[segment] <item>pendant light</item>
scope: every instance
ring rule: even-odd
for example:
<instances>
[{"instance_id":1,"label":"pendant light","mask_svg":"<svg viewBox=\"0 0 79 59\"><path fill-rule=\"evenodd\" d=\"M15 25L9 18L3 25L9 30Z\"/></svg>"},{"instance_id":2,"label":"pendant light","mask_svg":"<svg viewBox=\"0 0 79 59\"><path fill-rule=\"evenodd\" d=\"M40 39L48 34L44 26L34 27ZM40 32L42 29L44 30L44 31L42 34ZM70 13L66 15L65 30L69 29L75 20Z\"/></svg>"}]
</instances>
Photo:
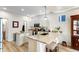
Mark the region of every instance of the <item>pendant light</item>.
<instances>
[{"instance_id":1,"label":"pendant light","mask_svg":"<svg viewBox=\"0 0 79 59\"><path fill-rule=\"evenodd\" d=\"M44 20L45 20L49 19L47 17L47 12L46 14L47 8L48 7L44 6L45 10L45 15Z\"/></svg>"}]
</instances>

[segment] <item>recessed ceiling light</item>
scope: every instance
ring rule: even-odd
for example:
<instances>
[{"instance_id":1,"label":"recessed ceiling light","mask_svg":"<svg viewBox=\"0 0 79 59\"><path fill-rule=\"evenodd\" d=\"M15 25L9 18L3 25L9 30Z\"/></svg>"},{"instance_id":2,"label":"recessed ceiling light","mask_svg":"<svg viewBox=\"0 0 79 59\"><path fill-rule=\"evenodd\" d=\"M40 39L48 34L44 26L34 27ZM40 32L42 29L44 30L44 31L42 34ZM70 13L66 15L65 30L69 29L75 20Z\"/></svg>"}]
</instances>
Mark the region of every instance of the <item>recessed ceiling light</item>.
<instances>
[{"instance_id":1,"label":"recessed ceiling light","mask_svg":"<svg viewBox=\"0 0 79 59\"><path fill-rule=\"evenodd\" d=\"M42 10L39 11L42 12Z\"/></svg>"},{"instance_id":2,"label":"recessed ceiling light","mask_svg":"<svg viewBox=\"0 0 79 59\"><path fill-rule=\"evenodd\" d=\"M23 7L21 10L22 11L24 11Z\"/></svg>"},{"instance_id":3,"label":"recessed ceiling light","mask_svg":"<svg viewBox=\"0 0 79 59\"><path fill-rule=\"evenodd\" d=\"M7 10L6 6L5 8L4 6L3 10Z\"/></svg>"}]
</instances>

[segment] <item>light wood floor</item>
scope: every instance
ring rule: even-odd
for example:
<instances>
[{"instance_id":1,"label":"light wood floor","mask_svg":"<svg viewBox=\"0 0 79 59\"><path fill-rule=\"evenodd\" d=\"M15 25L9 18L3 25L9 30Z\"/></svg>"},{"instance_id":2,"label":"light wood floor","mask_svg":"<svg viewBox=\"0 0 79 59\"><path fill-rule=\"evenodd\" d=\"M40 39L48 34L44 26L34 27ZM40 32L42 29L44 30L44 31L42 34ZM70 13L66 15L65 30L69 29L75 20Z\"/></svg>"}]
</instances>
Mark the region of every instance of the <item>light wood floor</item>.
<instances>
[{"instance_id":1,"label":"light wood floor","mask_svg":"<svg viewBox=\"0 0 79 59\"><path fill-rule=\"evenodd\" d=\"M28 43L26 43L21 46L17 46L14 41L10 42L8 42L5 40L3 40L3 47L2 51L5 52L28 52ZM76 50L72 49L68 47L65 47L61 45L59 45L59 52L79 52Z\"/></svg>"},{"instance_id":2,"label":"light wood floor","mask_svg":"<svg viewBox=\"0 0 79 59\"><path fill-rule=\"evenodd\" d=\"M14 41L10 42L7 42L5 39L3 42L3 50L1 51L6 52L27 52L28 50L28 43L26 43L21 46L16 46L16 45Z\"/></svg>"},{"instance_id":3,"label":"light wood floor","mask_svg":"<svg viewBox=\"0 0 79 59\"><path fill-rule=\"evenodd\" d=\"M78 50L75 50L69 47L64 47L66 46L59 45L59 52L79 52Z\"/></svg>"}]
</instances>

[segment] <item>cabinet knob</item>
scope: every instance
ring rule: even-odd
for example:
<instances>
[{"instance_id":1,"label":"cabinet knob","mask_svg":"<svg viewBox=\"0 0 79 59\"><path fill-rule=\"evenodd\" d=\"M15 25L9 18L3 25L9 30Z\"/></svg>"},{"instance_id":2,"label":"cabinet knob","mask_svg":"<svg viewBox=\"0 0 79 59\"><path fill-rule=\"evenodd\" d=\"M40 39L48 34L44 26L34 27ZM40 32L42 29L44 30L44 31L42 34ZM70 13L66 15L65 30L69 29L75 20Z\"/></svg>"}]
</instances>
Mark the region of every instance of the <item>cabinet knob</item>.
<instances>
[{"instance_id":1,"label":"cabinet knob","mask_svg":"<svg viewBox=\"0 0 79 59\"><path fill-rule=\"evenodd\" d=\"M78 46L78 43L76 43L76 46Z\"/></svg>"},{"instance_id":2,"label":"cabinet knob","mask_svg":"<svg viewBox=\"0 0 79 59\"><path fill-rule=\"evenodd\" d=\"M78 41L79 43L79 38Z\"/></svg>"}]
</instances>

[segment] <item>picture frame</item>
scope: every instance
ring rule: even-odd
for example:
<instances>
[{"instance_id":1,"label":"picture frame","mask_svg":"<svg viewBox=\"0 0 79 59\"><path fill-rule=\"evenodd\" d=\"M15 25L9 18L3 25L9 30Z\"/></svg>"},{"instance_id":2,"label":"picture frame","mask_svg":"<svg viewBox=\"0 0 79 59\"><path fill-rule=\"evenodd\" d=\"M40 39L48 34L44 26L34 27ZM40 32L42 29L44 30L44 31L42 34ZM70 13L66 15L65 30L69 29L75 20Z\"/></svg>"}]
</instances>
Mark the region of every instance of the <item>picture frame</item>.
<instances>
[{"instance_id":1,"label":"picture frame","mask_svg":"<svg viewBox=\"0 0 79 59\"><path fill-rule=\"evenodd\" d=\"M18 28L19 26L19 22L17 21L13 21L12 24L13 29L14 28Z\"/></svg>"}]
</instances>

